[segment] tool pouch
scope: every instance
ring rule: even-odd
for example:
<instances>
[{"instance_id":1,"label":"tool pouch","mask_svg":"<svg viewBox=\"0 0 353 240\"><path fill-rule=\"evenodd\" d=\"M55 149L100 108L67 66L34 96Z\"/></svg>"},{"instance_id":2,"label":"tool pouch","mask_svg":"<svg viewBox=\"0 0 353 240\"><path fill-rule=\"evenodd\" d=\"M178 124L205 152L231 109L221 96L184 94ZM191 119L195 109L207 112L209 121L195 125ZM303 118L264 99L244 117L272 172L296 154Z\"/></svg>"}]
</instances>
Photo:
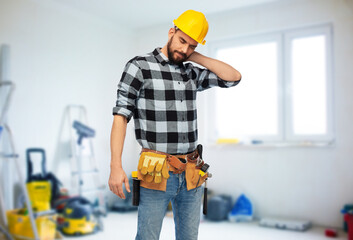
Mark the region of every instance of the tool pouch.
<instances>
[{"instance_id":1,"label":"tool pouch","mask_svg":"<svg viewBox=\"0 0 353 240\"><path fill-rule=\"evenodd\" d=\"M166 191L167 180L169 177L169 165L166 160L168 156L164 155L151 152L142 152L140 156L138 167L138 179L141 180L140 185L142 187L155 190Z\"/></svg>"},{"instance_id":2,"label":"tool pouch","mask_svg":"<svg viewBox=\"0 0 353 240\"><path fill-rule=\"evenodd\" d=\"M196 168L196 164L191 162L189 162L186 164L185 175L187 185L187 189L188 191L198 187L202 185L205 181L208 176L208 174L207 173L203 174L200 172L200 168L202 167L198 166Z\"/></svg>"}]
</instances>

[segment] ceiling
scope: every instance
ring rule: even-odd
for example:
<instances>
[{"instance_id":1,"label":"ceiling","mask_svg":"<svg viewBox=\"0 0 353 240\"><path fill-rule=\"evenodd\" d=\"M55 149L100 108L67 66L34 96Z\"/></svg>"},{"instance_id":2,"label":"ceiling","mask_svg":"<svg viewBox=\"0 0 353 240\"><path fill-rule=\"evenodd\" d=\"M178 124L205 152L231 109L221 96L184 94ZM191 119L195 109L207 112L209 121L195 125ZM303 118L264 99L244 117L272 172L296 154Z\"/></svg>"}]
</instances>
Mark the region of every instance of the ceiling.
<instances>
[{"instance_id":1,"label":"ceiling","mask_svg":"<svg viewBox=\"0 0 353 240\"><path fill-rule=\"evenodd\" d=\"M52 0L61 4L84 11L119 25L123 24L126 28L135 29L170 22L186 10L191 9L203 12L207 16L209 14L213 14L237 8L245 7L277 1L279 0L208 0L197 1L195 0L179 0L175 1L157 0Z\"/></svg>"}]
</instances>

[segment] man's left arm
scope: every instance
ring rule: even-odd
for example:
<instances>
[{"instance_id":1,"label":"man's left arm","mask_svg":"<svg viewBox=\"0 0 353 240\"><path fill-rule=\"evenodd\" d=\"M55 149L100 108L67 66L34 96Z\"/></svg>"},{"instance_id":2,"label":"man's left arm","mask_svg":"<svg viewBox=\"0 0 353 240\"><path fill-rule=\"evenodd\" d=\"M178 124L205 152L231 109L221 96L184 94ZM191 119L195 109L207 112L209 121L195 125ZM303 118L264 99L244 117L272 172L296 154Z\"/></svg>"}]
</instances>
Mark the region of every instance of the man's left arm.
<instances>
[{"instance_id":1,"label":"man's left arm","mask_svg":"<svg viewBox=\"0 0 353 240\"><path fill-rule=\"evenodd\" d=\"M223 80L228 81L239 81L242 77L239 71L238 71L234 68L228 64L216 59L211 58L203 55L195 51L188 59L188 61L191 61L196 63L206 68L217 75L217 76Z\"/></svg>"}]
</instances>

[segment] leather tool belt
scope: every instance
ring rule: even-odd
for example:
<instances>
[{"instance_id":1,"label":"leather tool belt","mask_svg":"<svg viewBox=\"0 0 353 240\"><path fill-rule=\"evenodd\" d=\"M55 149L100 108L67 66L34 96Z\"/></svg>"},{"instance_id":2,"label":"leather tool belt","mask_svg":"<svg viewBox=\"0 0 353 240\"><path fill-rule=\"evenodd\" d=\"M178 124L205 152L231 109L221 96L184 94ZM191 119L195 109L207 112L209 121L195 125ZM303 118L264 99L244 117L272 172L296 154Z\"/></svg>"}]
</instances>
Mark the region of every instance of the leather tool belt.
<instances>
[{"instance_id":1,"label":"leather tool belt","mask_svg":"<svg viewBox=\"0 0 353 240\"><path fill-rule=\"evenodd\" d=\"M166 156L166 159L170 167L169 170L176 174L179 174L185 171L187 163L192 163L196 164L196 168L201 169L201 168L204 163L202 159L200 157L198 153L197 149L191 153L183 155L173 155L166 153L158 151L145 148L143 148L141 152L141 153L146 152L150 152Z\"/></svg>"},{"instance_id":2,"label":"leather tool belt","mask_svg":"<svg viewBox=\"0 0 353 240\"><path fill-rule=\"evenodd\" d=\"M169 177L168 171L172 172L175 174L179 174L185 171L185 175L187 186L187 191L195 188L201 186L207 177L207 174L202 176L199 174L201 167L205 164L197 150L191 153L183 155L172 155L167 153L149 149L143 148L141 152L138 169L138 179L141 180L140 185L142 187L155 190L166 191L167 180Z\"/></svg>"}]
</instances>

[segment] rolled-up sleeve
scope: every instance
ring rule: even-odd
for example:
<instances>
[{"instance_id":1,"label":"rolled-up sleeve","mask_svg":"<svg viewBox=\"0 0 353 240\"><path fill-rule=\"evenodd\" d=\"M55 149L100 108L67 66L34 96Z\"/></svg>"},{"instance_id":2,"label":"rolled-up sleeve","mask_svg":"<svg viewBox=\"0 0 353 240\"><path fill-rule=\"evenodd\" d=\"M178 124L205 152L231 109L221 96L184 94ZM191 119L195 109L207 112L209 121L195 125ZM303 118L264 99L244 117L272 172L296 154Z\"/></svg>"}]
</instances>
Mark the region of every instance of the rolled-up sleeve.
<instances>
[{"instance_id":1,"label":"rolled-up sleeve","mask_svg":"<svg viewBox=\"0 0 353 240\"><path fill-rule=\"evenodd\" d=\"M227 81L220 78L214 73L207 69L203 68L195 67L196 66L192 67L191 74L193 79L196 79L197 85L197 89L198 91L202 91L208 89L212 87L216 87L227 88L232 87L237 85L240 81Z\"/></svg>"},{"instance_id":2,"label":"rolled-up sleeve","mask_svg":"<svg viewBox=\"0 0 353 240\"><path fill-rule=\"evenodd\" d=\"M113 109L113 115L120 115L125 116L128 122L129 122L134 113L136 105L136 100L139 96L139 92L143 83L142 73L140 68L134 60L130 60L126 65L120 81L118 85L116 106Z\"/></svg>"}]
</instances>

